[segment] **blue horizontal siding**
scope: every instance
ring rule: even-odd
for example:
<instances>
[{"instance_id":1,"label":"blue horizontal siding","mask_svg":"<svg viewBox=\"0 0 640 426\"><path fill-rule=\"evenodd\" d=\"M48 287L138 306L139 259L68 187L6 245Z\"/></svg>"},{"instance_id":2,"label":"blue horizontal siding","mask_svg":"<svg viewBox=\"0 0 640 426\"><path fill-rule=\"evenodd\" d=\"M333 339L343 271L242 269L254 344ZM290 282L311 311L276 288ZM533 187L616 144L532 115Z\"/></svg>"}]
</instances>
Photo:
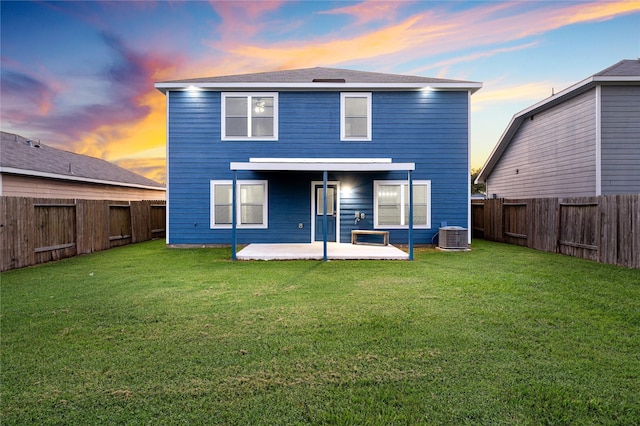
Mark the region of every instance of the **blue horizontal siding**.
<instances>
[{"instance_id":1,"label":"blue horizontal siding","mask_svg":"<svg viewBox=\"0 0 640 426\"><path fill-rule=\"evenodd\" d=\"M209 229L210 201L210 180L230 180L233 176L228 164L233 161L247 162L250 157L376 157L392 158L394 162L414 162L417 166L412 178L432 181L432 230L416 230L415 243L430 243L441 221L451 225L467 226L468 202L468 92L373 92L372 97L372 142L340 141L340 92L279 92L279 141L222 141L220 135L221 93L203 91L198 92L169 92L168 97L169 242L175 244L230 244L231 230ZM260 179L269 181L269 229L238 229L238 242L309 242L311 238L311 181L322 181L322 173L264 173L238 172L238 179ZM330 179L355 186L353 196L341 202L341 241L349 241L351 229L373 229L373 179L405 180L408 175L404 172L387 173L330 174ZM391 242L406 243L407 230L391 230ZM354 219L354 211L364 212L367 217L356 225Z\"/></svg>"}]
</instances>

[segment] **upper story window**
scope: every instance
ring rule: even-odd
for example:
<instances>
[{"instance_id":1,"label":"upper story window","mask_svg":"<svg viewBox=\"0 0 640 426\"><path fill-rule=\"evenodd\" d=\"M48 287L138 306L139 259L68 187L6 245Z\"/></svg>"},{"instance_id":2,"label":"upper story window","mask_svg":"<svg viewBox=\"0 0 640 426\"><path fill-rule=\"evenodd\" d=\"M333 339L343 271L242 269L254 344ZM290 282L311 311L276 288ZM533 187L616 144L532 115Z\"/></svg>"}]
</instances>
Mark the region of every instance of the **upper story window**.
<instances>
[{"instance_id":1,"label":"upper story window","mask_svg":"<svg viewBox=\"0 0 640 426\"><path fill-rule=\"evenodd\" d=\"M341 140L346 141L371 141L371 93L352 93L341 93Z\"/></svg>"},{"instance_id":2,"label":"upper story window","mask_svg":"<svg viewBox=\"0 0 640 426\"><path fill-rule=\"evenodd\" d=\"M278 140L278 94L272 92L264 93L229 92L222 93L221 120L221 140Z\"/></svg>"}]
</instances>

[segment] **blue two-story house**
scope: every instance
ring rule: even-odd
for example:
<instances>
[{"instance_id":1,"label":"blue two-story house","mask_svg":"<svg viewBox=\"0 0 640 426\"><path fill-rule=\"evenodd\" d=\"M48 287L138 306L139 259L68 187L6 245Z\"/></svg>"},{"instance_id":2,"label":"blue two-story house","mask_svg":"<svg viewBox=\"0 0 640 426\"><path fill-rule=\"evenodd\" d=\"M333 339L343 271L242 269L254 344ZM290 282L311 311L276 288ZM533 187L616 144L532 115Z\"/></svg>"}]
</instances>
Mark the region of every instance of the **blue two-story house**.
<instances>
[{"instance_id":1,"label":"blue two-story house","mask_svg":"<svg viewBox=\"0 0 640 426\"><path fill-rule=\"evenodd\" d=\"M167 96L167 243L174 246L232 244L241 243L310 243L315 241L351 243L351 230L387 230L391 244L430 244L441 225L470 227L470 126L470 96L481 87L482 83L328 68L309 68L293 70L159 82L154 85Z\"/></svg>"}]
</instances>

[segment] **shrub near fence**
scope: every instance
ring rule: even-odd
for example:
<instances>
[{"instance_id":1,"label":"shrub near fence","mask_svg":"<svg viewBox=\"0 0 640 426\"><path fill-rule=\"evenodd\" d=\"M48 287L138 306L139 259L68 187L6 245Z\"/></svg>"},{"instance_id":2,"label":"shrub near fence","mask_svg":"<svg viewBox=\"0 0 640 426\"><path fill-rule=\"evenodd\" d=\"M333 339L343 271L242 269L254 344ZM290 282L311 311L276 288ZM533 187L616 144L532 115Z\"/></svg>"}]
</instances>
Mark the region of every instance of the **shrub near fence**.
<instances>
[{"instance_id":1,"label":"shrub near fence","mask_svg":"<svg viewBox=\"0 0 640 426\"><path fill-rule=\"evenodd\" d=\"M488 240L520 245L544 251L561 253L566 255L588 259L600 262L636 268L640 268L640 194L632 194L577 198L552 198L508 200L504 199L476 200L472 201L472 226L474 235Z\"/></svg>"},{"instance_id":2,"label":"shrub near fence","mask_svg":"<svg viewBox=\"0 0 640 426\"><path fill-rule=\"evenodd\" d=\"M14 197L0 197L0 242L2 248L0 258L0 271L4 271L33 265L45 262L108 249L114 247L163 237L165 232L165 201L124 201L57 199L49 199Z\"/></svg>"}]
</instances>

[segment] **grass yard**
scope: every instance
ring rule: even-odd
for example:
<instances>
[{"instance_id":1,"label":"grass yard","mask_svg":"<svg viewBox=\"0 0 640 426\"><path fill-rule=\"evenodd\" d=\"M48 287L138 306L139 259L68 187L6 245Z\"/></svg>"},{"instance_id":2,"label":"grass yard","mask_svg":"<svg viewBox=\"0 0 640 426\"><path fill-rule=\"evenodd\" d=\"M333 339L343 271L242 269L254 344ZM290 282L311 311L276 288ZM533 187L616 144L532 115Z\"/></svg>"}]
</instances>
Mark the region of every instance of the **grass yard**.
<instances>
[{"instance_id":1,"label":"grass yard","mask_svg":"<svg viewBox=\"0 0 640 426\"><path fill-rule=\"evenodd\" d=\"M557 425L566 424L640 424L640 270L627 269L496 243L475 240L471 253L448 253L416 249L416 261L346 261L230 262L230 249L167 250L159 240L1 274L1 424L241 424L260 425L317 424L364 425L453 424Z\"/></svg>"}]
</instances>

